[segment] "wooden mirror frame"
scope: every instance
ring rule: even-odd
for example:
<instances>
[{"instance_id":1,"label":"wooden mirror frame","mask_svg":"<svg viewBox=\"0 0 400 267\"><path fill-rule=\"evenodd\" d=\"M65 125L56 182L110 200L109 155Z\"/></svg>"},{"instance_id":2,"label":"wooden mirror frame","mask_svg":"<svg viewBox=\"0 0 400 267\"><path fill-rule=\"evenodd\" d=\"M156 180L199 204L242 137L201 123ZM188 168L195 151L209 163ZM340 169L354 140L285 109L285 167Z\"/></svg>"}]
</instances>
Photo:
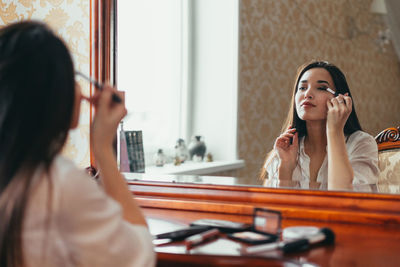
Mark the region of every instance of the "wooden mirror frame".
<instances>
[{"instance_id":1,"label":"wooden mirror frame","mask_svg":"<svg viewBox=\"0 0 400 267\"><path fill-rule=\"evenodd\" d=\"M129 182L131 191L135 194L141 206L145 208L150 208L204 212L211 212L236 215L252 216L254 207L262 207L281 211L283 219L313 220L334 222L391 225L400 225L400 195L395 195L364 193L306 190L241 186L186 184L144 181Z\"/></svg>"},{"instance_id":2,"label":"wooden mirror frame","mask_svg":"<svg viewBox=\"0 0 400 267\"><path fill-rule=\"evenodd\" d=\"M105 83L105 82L116 86L116 55L114 47L116 43L116 22L113 10L116 10L117 0L90 0L90 76L96 80ZM87 169L96 173L95 162L94 156L90 147L90 165ZM91 105L89 117L91 122L93 117L93 109ZM114 151L117 152L117 141L115 137L114 146ZM92 96L94 89L92 85L90 85L90 92Z\"/></svg>"},{"instance_id":3,"label":"wooden mirror frame","mask_svg":"<svg viewBox=\"0 0 400 267\"><path fill-rule=\"evenodd\" d=\"M316 220L322 221L386 225L400 225L400 195L365 193L305 190L243 186L232 186L197 184L185 184L144 181L129 182L131 191L136 195L141 206L145 208L153 208L169 210L179 210L203 212L211 212L247 216L252 217L253 207L263 207L280 210L284 219ZM117 0L91 0L91 59L91 75L101 81L110 81L115 85L115 65L117 58L114 47L116 43L116 26L115 13ZM91 154L91 161L93 164L94 160Z\"/></svg>"}]
</instances>

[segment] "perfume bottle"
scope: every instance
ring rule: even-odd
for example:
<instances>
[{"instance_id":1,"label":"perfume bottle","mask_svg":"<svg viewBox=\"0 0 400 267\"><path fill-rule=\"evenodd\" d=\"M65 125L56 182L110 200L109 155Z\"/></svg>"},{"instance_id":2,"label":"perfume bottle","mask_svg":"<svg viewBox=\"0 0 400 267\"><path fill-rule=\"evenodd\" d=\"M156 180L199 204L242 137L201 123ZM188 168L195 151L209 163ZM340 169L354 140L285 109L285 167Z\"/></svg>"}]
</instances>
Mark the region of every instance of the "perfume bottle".
<instances>
[{"instance_id":1,"label":"perfume bottle","mask_svg":"<svg viewBox=\"0 0 400 267\"><path fill-rule=\"evenodd\" d=\"M155 165L158 167L163 167L166 162L166 158L165 154L164 154L162 149L158 149L158 150L154 157Z\"/></svg>"},{"instance_id":2,"label":"perfume bottle","mask_svg":"<svg viewBox=\"0 0 400 267\"><path fill-rule=\"evenodd\" d=\"M189 159L189 153L184 140L185 139L178 139L175 146L175 156L179 158L180 163L182 163L186 162L184 161Z\"/></svg>"}]
</instances>

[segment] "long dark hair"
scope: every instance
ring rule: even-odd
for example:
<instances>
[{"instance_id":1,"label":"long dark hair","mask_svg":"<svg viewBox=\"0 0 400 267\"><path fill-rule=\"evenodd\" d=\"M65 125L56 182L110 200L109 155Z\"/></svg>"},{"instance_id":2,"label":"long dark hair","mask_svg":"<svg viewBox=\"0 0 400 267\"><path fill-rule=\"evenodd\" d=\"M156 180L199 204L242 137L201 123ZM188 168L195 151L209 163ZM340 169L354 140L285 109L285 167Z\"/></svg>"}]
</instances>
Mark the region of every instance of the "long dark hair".
<instances>
[{"instance_id":1,"label":"long dark hair","mask_svg":"<svg viewBox=\"0 0 400 267\"><path fill-rule=\"evenodd\" d=\"M287 117L280 132L283 133L290 126L296 129L299 137L306 136L307 134L306 121L300 119L296 111L295 96L297 92L300 79L306 71L315 68L322 68L326 70L330 73L336 89L336 94L343 94L348 93L349 96L352 97L346 78L342 71L338 67L333 64L326 61L314 61L314 60L299 67L297 72L292 94L291 103ZM355 108L354 101L352 103L352 111L350 114L348 119L345 124L344 129L344 135L350 135L358 130L362 130L361 126L358 119ZM260 178L265 179L267 175L265 168L265 165L272 155L271 150L267 155L263 165L260 172Z\"/></svg>"},{"instance_id":2,"label":"long dark hair","mask_svg":"<svg viewBox=\"0 0 400 267\"><path fill-rule=\"evenodd\" d=\"M74 100L75 96L73 62L66 46L48 27L39 22L27 21L9 25L0 29L0 219L0 265L9 267L24 266L22 247L22 230L24 215L30 190L33 186L32 179L34 172L41 168L48 174L52 163L55 157L61 150L66 140L72 119Z\"/></svg>"}]
</instances>

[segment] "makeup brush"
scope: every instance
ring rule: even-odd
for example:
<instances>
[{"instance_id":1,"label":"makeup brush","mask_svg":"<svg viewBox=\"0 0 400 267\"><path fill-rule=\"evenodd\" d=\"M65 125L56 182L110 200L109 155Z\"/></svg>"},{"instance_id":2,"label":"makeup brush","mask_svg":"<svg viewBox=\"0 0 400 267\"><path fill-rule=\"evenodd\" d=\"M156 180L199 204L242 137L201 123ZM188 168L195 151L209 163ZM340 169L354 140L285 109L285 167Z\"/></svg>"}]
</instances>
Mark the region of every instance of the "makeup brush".
<instances>
[{"instance_id":1,"label":"makeup brush","mask_svg":"<svg viewBox=\"0 0 400 267\"><path fill-rule=\"evenodd\" d=\"M333 94L334 95L336 95L335 91L330 88L326 88L326 92L327 91Z\"/></svg>"},{"instance_id":2,"label":"makeup brush","mask_svg":"<svg viewBox=\"0 0 400 267\"><path fill-rule=\"evenodd\" d=\"M104 86L105 85L92 78L86 75L79 71L76 71L75 74L82 77L83 78L89 82L93 85L99 90L103 90ZM122 101L120 97L114 93L112 96L112 101L117 103L121 103Z\"/></svg>"}]
</instances>

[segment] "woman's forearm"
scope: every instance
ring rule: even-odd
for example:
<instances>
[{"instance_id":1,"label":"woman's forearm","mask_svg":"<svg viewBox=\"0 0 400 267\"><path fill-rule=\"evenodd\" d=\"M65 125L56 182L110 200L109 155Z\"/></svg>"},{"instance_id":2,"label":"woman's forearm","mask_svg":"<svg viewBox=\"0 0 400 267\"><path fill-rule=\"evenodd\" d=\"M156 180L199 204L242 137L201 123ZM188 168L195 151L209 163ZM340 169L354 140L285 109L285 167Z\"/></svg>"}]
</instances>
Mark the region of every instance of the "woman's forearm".
<instances>
[{"instance_id":1,"label":"woman's forearm","mask_svg":"<svg viewBox=\"0 0 400 267\"><path fill-rule=\"evenodd\" d=\"M96 161L98 165L103 186L106 193L120 204L123 210L124 219L128 221L133 224L147 225L144 217L140 209L140 208L129 189L124 178L118 169L115 157L111 147L109 149L105 148L95 154Z\"/></svg>"},{"instance_id":2,"label":"woman's forearm","mask_svg":"<svg viewBox=\"0 0 400 267\"><path fill-rule=\"evenodd\" d=\"M349 160L345 143L345 138L343 132L331 131L327 131L327 141L328 147L327 151L328 157L328 190L348 190L353 188L352 184L354 176L354 172Z\"/></svg>"},{"instance_id":3,"label":"woman's forearm","mask_svg":"<svg viewBox=\"0 0 400 267\"><path fill-rule=\"evenodd\" d=\"M292 177L294 169L293 167L288 165L289 164L281 163L280 164L278 168L278 179L281 180L292 180Z\"/></svg>"}]
</instances>

